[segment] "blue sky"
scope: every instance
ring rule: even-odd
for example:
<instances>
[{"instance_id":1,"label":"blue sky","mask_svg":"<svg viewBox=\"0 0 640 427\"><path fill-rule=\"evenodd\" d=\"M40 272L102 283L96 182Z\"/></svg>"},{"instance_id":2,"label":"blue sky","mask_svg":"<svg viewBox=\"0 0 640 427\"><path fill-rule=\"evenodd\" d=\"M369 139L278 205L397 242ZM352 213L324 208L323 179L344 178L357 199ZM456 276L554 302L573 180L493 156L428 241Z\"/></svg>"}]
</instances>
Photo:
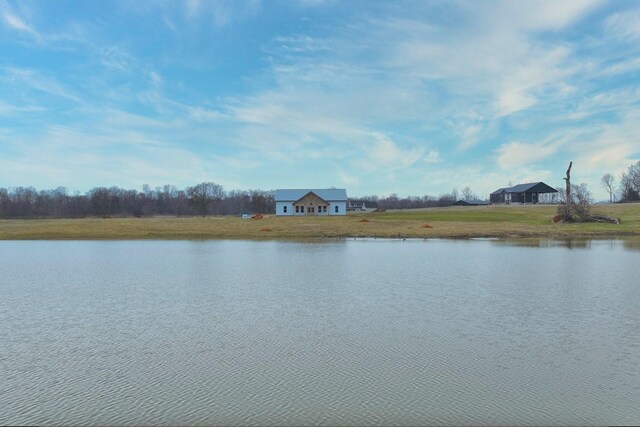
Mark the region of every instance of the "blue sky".
<instances>
[{"instance_id":1,"label":"blue sky","mask_svg":"<svg viewBox=\"0 0 640 427\"><path fill-rule=\"evenodd\" d=\"M345 187L350 195L437 195L469 186L481 197L504 185L541 180L559 187L569 160L574 160L573 181L587 183L597 199L606 197L598 181L604 173L618 174L640 158L640 3L631 1L358 1L318 0L52 1L0 1L0 187L33 186L41 189L62 186L84 192L95 186L154 187L169 183L183 187L207 180L221 184L227 189Z\"/></svg>"}]
</instances>

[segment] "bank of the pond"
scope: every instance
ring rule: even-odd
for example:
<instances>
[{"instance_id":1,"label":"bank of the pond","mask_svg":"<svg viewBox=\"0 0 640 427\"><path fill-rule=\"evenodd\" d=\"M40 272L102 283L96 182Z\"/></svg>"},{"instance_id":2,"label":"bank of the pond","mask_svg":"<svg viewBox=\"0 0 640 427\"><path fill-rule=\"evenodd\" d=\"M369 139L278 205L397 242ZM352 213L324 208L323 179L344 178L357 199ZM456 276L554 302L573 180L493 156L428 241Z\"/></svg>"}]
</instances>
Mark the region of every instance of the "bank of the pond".
<instances>
[{"instance_id":1,"label":"bank of the pond","mask_svg":"<svg viewBox=\"0 0 640 427\"><path fill-rule=\"evenodd\" d=\"M342 217L279 217L268 215L259 220L230 217L164 217L142 218L106 218L6 220L0 221L0 240L153 239L284 239L353 237L458 238L491 237L505 238L520 237L552 237L557 238L580 237L592 238L640 235L640 204L595 205L594 213L619 217L622 221L620 225L591 223L571 224L553 223L551 219L555 212L555 206L491 206L436 208L349 215Z\"/></svg>"}]
</instances>

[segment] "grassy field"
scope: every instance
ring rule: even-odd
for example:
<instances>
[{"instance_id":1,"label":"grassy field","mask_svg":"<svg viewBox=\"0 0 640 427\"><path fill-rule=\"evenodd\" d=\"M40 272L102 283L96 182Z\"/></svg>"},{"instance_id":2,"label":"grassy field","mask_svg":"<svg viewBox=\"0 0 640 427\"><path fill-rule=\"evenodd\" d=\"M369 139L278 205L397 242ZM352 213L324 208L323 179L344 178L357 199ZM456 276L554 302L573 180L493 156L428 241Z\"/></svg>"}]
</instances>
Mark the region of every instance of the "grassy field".
<instances>
[{"instance_id":1,"label":"grassy field","mask_svg":"<svg viewBox=\"0 0 640 427\"><path fill-rule=\"evenodd\" d=\"M604 237L640 235L640 204L600 205L593 208L595 213L621 217L622 224L554 224L551 219L555 213L555 206L493 206L459 207L390 211L382 213L355 214L342 217L277 217L269 215L260 220L244 219L233 217L204 217L103 218L69 219L16 220L0 220L0 240L70 239L280 239L366 237L419 238L522 237Z\"/></svg>"}]
</instances>

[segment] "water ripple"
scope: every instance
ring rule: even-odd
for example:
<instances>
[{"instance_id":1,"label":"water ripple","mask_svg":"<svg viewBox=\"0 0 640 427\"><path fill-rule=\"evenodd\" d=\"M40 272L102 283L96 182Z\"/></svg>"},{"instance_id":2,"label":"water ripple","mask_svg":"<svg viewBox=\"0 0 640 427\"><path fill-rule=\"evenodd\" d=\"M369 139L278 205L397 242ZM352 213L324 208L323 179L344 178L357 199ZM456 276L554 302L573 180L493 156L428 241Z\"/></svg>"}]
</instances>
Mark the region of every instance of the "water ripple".
<instances>
[{"instance_id":1,"label":"water ripple","mask_svg":"<svg viewBox=\"0 0 640 427\"><path fill-rule=\"evenodd\" d=\"M640 276L640 267L633 254L616 244L599 245L577 252L567 248L506 247L488 242L349 242L326 244L258 242L0 242L0 374L0 424L167 425L357 425L634 424L640 417L640 290L633 279ZM544 268L531 261L544 254ZM566 265L587 266L567 273Z\"/></svg>"}]
</instances>

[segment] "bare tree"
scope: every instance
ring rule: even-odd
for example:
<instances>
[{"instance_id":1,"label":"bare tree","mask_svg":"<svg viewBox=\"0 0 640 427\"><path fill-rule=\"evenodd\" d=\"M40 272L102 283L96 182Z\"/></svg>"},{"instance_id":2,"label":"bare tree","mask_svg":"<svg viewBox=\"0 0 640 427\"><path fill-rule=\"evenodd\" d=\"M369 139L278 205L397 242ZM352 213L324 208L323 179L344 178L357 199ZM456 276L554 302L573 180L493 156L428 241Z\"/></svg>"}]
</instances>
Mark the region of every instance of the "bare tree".
<instances>
[{"instance_id":1,"label":"bare tree","mask_svg":"<svg viewBox=\"0 0 640 427\"><path fill-rule=\"evenodd\" d=\"M571 161L566 172L566 177L562 179L566 180L565 186L564 203L558 206L557 210L558 214L563 220L568 221L573 221L573 199L571 191L572 188L570 180L570 174L572 166L572 161Z\"/></svg>"},{"instance_id":2,"label":"bare tree","mask_svg":"<svg viewBox=\"0 0 640 427\"><path fill-rule=\"evenodd\" d=\"M629 170L629 175L630 175L633 186L636 191L636 192L640 192L640 161L639 161L635 164L630 166L628 170Z\"/></svg>"},{"instance_id":3,"label":"bare tree","mask_svg":"<svg viewBox=\"0 0 640 427\"><path fill-rule=\"evenodd\" d=\"M582 221L588 221L591 217L591 210L592 198L591 194L588 189L585 183L578 185L572 185L573 203L573 213Z\"/></svg>"},{"instance_id":4,"label":"bare tree","mask_svg":"<svg viewBox=\"0 0 640 427\"><path fill-rule=\"evenodd\" d=\"M606 222L619 224L621 219L598 215L592 215L591 210L592 198L586 184L575 185L571 185L570 178L572 163L571 161L566 172L565 203L558 206L557 215L560 219L565 221L592 222Z\"/></svg>"},{"instance_id":5,"label":"bare tree","mask_svg":"<svg viewBox=\"0 0 640 427\"><path fill-rule=\"evenodd\" d=\"M565 188L561 187L555 187L555 188L557 192L557 199L558 203L564 204L566 200Z\"/></svg>"},{"instance_id":6,"label":"bare tree","mask_svg":"<svg viewBox=\"0 0 640 427\"><path fill-rule=\"evenodd\" d=\"M214 206L215 213L218 213L217 207L224 194L223 186L210 182L204 182L195 186L187 188L187 192L190 202L196 211L204 217L209 211L210 207Z\"/></svg>"},{"instance_id":7,"label":"bare tree","mask_svg":"<svg viewBox=\"0 0 640 427\"><path fill-rule=\"evenodd\" d=\"M476 198L476 196L468 185L462 191L462 196L464 200L468 201Z\"/></svg>"},{"instance_id":8,"label":"bare tree","mask_svg":"<svg viewBox=\"0 0 640 427\"><path fill-rule=\"evenodd\" d=\"M609 194L610 198L610 203L613 203L614 199L613 200L615 185L615 179L613 175L609 173L605 173L601 179L601 184Z\"/></svg>"},{"instance_id":9,"label":"bare tree","mask_svg":"<svg viewBox=\"0 0 640 427\"><path fill-rule=\"evenodd\" d=\"M111 213L110 204L110 192L108 188L104 187L97 187L92 189L89 193L89 197L91 202L93 212L97 215L104 217L106 217Z\"/></svg>"},{"instance_id":10,"label":"bare tree","mask_svg":"<svg viewBox=\"0 0 640 427\"><path fill-rule=\"evenodd\" d=\"M9 191L4 188L0 188L0 218L10 218L12 213L12 204L10 198Z\"/></svg>"},{"instance_id":11,"label":"bare tree","mask_svg":"<svg viewBox=\"0 0 640 427\"><path fill-rule=\"evenodd\" d=\"M570 161L570 163L566 172L566 178L563 179L566 181L566 186L565 195L566 199L565 202L568 206L568 210L570 213L571 209L572 199L571 189L572 189L570 181L570 174L572 166L572 161Z\"/></svg>"}]
</instances>

